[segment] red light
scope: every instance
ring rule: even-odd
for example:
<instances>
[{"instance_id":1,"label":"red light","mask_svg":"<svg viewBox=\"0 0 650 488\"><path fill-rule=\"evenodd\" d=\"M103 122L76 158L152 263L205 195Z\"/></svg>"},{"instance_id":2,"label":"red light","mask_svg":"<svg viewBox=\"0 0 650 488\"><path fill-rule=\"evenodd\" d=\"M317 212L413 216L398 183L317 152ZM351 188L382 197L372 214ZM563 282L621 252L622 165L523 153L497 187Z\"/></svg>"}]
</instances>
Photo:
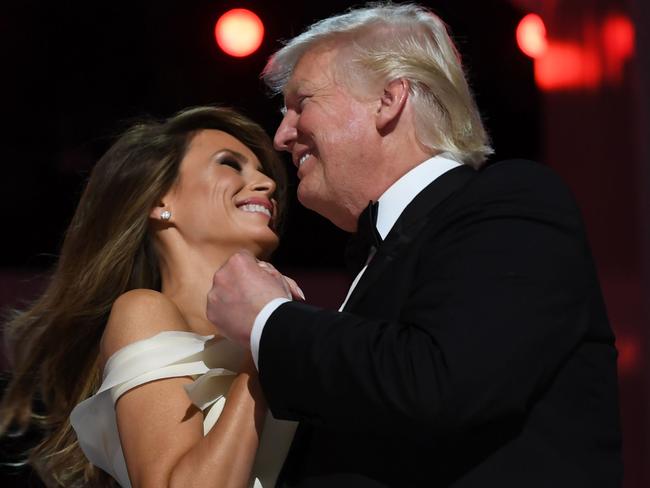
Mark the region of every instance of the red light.
<instances>
[{"instance_id":1,"label":"red light","mask_svg":"<svg viewBox=\"0 0 650 488\"><path fill-rule=\"evenodd\" d=\"M584 19L582 26L582 36L578 35L570 40L545 39L542 24L536 24L542 19L526 21L532 16L527 16L521 21L517 31L517 39L522 50L535 58L535 79L538 86L545 91L587 89L597 89L605 84L616 85L623 81L625 63L635 54L635 31L632 22L622 14L608 14L601 24L592 19ZM539 39L543 39L543 49L536 49L541 45Z\"/></svg>"},{"instance_id":2,"label":"red light","mask_svg":"<svg viewBox=\"0 0 650 488\"><path fill-rule=\"evenodd\" d=\"M535 14L527 14L520 22L516 31L516 36L519 47L525 54L533 58L538 58L543 55L547 48L546 29L543 21L539 15Z\"/></svg>"},{"instance_id":3,"label":"red light","mask_svg":"<svg viewBox=\"0 0 650 488\"><path fill-rule=\"evenodd\" d=\"M635 31L631 21L626 16L613 14L606 17L603 27L603 38L606 50L612 55L621 59L629 58L633 54L635 41Z\"/></svg>"},{"instance_id":4,"label":"red light","mask_svg":"<svg viewBox=\"0 0 650 488\"><path fill-rule=\"evenodd\" d=\"M550 44L548 50L545 55L535 60L535 79L538 86L545 90L564 90L586 88L596 89L599 85L602 77L602 72L597 53L582 46L577 43L562 43L556 42Z\"/></svg>"},{"instance_id":5,"label":"red light","mask_svg":"<svg viewBox=\"0 0 650 488\"><path fill-rule=\"evenodd\" d=\"M261 44L264 33L264 27L262 22L256 14L246 9L231 9L220 17L215 26L214 32L217 43L222 50L228 54L235 57L242 57L250 55L258 49Z\"/></svg>"},{"instance_id":6,"label":"red light","mask_svg":"<svg viewBox=\"0 0 650 488\"><path fill-rule=\"evenodd\" d=\"M626 61L634 54L635 46L635 30L631 21L625 16L618 14L610 14L605 19L602 29L602 38L605 56L605 66L608 79L612 82L616 83L620 83L623 77L623 68Z\"/></svg>"},{"instance_id":7,"label":"red light","mask_svg":"<svg viewBox=\"0 0 650 488\"><path fill-rule=\"evenodd\" d=\"M621 374L625 375L638 372L641 365L642 351L638 338L629 335L627 336L619 336L616 341L616 346L619 352L618 363L619 370Z\"/></svg>"}]
</instances>

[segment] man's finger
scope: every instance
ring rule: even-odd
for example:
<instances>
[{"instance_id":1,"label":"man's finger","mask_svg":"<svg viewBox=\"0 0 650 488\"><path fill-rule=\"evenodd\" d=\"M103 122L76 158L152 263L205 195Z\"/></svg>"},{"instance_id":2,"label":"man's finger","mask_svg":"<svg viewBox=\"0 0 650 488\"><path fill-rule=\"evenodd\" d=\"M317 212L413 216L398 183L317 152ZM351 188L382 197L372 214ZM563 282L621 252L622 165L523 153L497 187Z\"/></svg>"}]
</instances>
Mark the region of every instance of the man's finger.
<instances>
[{"instance_id":1,"label":"man's finger","mask_svg":"<svg viewBox=\"0 0 650 488\"><path fill-rule=\"evenodd\" d=\"M282 277L286 280L289 285L293 299L299 299L303 301L307 300L306 299L304 293L300 287L298 285L295 280L285 275Z\"/></svg>"},{"instance_id":2,"label":"man's finger","mask_svg":"<svg viewBox=\"0 0 650 488\"><path fill-rule=\"evenodd\" d=\"M283 287L288 298L292 298L292 292L289 284L284 278L282 274L273 266L269 263L264 261L257 261L258 266L275 278Z\"/></svg>"},{"instance_id":3,"label":"man's finger","mask_svg":"<svg viewBox=\"0 0 650 488\"><path fill-rule=\"evenodd\" d=\"M304 293L298 285L293 279L286 276L282 274L271 264L267 262L263 261L258 261L258 265L274 276L278 278L282 279L286 286L288 286L288 294L294 299L299 299L305 302L305 297Z\"/></svg>"}]
</instances>

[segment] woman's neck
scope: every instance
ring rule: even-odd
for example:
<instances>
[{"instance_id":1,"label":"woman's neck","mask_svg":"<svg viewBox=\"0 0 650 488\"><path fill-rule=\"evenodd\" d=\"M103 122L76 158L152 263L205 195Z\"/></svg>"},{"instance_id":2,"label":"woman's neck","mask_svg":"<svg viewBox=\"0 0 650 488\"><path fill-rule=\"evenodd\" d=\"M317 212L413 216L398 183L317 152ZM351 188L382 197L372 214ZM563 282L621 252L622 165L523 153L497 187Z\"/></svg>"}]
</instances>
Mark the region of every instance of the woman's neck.
<instances>
[{"instance_id":1,"label":"woman's neck","mask_svg":"<svg viewBox=\"0 0 650 488\"><path fill-rule=\"evenodd\" d=\"M214 273L223 265L233 252L221 252L213 250L209 252L196 252L196 250L186 248L182 251L163 253L164 257L160 260L162 293L176 304L190 327L193 331L203 334L213 334L219 330L208 320L206 315L207 295L211 287Z\"/></svg>"}]
</instances>

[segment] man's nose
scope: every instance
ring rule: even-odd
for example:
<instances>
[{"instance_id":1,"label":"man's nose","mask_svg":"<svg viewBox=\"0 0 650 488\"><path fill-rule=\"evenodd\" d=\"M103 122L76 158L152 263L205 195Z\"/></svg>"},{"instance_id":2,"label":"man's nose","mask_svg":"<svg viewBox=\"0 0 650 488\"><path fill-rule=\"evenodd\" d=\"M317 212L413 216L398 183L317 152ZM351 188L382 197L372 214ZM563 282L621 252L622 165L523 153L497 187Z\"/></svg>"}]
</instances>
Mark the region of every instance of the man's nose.
<instances>
[{"instance_id":1,"label":"man's nose","mask_svg":"<svg viewBox=\"0 0 650 488\"><path fill-rule=\"evenodd\" d=\"M297 130L291 113L284 114L284 116L274 136L274 146L277 151L286 151L290 152L297 136Z\"/></svg>"}]
</instances>

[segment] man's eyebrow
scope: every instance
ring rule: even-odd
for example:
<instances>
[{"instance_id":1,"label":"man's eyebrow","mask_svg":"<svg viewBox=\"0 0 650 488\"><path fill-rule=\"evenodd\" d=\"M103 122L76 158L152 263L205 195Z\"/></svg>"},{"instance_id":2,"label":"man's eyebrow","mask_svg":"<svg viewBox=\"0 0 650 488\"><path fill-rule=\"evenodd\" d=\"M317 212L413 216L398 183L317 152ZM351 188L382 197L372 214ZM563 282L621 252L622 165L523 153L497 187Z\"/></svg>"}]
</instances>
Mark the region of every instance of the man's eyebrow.
<instances>
[{"instance_id":1,"label":"man's eyebrow","mask_svg":"<svg viewBox=\"0 0 650 488\"><path fill-rule=\"evenodd\" d=\"M293 95L300 90L305 90L312 91L317 89L317 85L312 81L308 79L303 79L295 80L295 79L289 81L285 86L282 92L285 98L289 96Z\"/></svg>"},{"instance_id":2,"label":"man's eyebrow","mask_svg":"<svg viewBox=\"0 0 650 488\"><path fill-rule=\"evenodd\" d=\"M280 107L280 112L283 117L287 111L287 100L291 101L295 98L299 91L312 91L316 90L316 85L312 81L304 79L298 80L291 80L287 83L282 91L283 96L284 100L283 106Z\"/></svg>"},{"instance_id":3,"label":"man's eyebrow","mask_svg":"<svg viewBox=\"0 0 650 488\"><path fill-rule=\"evenodd\" d=\"M285 86L283 87L282 92L283 96L285 97L289 94L296 91L297 87L297 83L296 80L289 80Z\"/></svg>"}]
</instances>

